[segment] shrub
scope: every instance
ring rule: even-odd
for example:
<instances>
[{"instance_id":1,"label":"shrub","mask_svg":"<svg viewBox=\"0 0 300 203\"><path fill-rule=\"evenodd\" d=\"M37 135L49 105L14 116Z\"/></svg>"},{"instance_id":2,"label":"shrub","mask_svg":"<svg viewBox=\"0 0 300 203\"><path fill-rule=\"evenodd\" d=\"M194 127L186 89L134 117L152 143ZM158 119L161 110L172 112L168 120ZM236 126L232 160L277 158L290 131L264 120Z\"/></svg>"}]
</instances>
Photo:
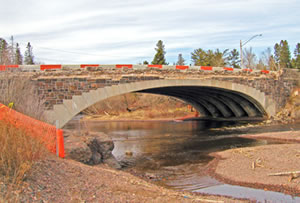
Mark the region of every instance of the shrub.
<instances>
[{"instance_id":1,"label":"shrub","mask_svg":"<svg viewBox=\"0 0 300 203\"><path fill-rule=\"evenodd\" d=\"M39 120L44 120L43 114L44 112L44 101L39 98L37 90L34 85L34 83L31 79L31 76L19 75L18 72L12 72L6 71L1 73L0 74L0 103L7 105L10 103L14 103L13 108L14 109L19 112Z\"/></svg>"},{"instance_id":2,"label":"shrub","mask_svg":"<svg viewBox=\"0 0 300 203\"><path fill-rule=\"evenodd\" d=\"M44 146L38 139L33 137L20 129L18 129L11 125L4 122L5 121L0 121L0 174L4 179L4 181L8 183L12 183L17 185L21 183L29 174L32 166L35 162L45 155L46 151Z\"/></svg>"}]
</instances>

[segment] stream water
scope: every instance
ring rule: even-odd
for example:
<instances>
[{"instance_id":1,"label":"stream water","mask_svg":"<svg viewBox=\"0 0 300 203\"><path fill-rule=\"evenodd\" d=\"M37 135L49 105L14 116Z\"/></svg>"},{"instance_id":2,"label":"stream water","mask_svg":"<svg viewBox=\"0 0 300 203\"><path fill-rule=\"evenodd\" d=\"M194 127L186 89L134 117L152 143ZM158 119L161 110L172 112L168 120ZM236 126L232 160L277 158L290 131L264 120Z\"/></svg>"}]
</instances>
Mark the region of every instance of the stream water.
<instances>
[{"instance_id":1,"label":"stream water","mask_svg":"<svg viewBox=\"0 0 300 203\"><path fill-rule=\"evenodd\" d=\"M113 154L126 170L133 171L139 174L143 174L158 184L172 189L181 190L219 195L231 196L237 198L245 198L262 202L300 202L300 198L280 193L225 184L220 182L203 172L209 161L213 159L208 153L234 148L272 144L277 144L279 143L265 140L256 140L237 137L241 134L300 129L300 125L290 125L250 128L227 130L222 130L222 126L235 125L237 123L229 122L197 121L179 122L108 122L90 121L85 123L86 127L91 131L98 132L104 132L110 135L114 141L115 147ZM66 127L74 129L78 121L73 121Z\"/></svg>"}]
</instances>

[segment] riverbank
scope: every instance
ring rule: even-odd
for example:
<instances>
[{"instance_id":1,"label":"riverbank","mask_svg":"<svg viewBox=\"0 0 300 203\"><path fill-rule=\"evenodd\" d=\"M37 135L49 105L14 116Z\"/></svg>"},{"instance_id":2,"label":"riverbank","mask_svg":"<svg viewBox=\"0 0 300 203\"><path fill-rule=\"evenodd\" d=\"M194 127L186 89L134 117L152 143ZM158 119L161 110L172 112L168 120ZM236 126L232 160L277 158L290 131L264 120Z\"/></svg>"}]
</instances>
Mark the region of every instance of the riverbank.
<instances>
[{"instance_id":1,"label":"riverbank","mask_svg":"<svg viewBox=\"0 0 300 203\"><path fill-rule=\"evenodd\" d=\"M61 159L51 156L46 159L36 164L31 174L24 183L17 188L10 191L11 199L9 196L7 201L26 202L139 202L210 202L214 203L231 202L249 202L245 200L234 200L230 198L215 196L210 196L198 195L187 192L179 192L167 189L150 183L125 172L112 169L105 165L90 166L71 160L65 159ZM4 192L7 188L0 179L0 197L5 198ZM5 200L0 198L0 203Z\"/></svg>"},{"instance_id":2,"label":"riverbank","mask_svg":"<svg viewBox=\"0 0 300 203\"><path fill-rule=\"evenodd\" d=\"M209 164L209 171L210 175L223 182L231 184L267 190L280 192L296 196L300 196L300 173L291 173L300 170L300 131L289 131L287 132L278 132L266 133L251 135L243 135L239 137L255 139L266 139L293 142L288 144L280 144L232 149L210 154L216 158ZM289 174L284 174L280 176L274 176L271 174L280 173L285 173L288 172L292 172Z\"/></svg>"},{"instance_id":3,"label":"riverbank","mask_svg":"<svg viewBox=\"0 0 300 203\"><path fill-rule=\"evenodd\" d=\"M147 122L151 121L158 122L163 122L176 121L178 122L186 120L196 120L199 118L197 112L196 112L188 114L187 112L185 115L173 116L166 116L152 117L152 118L147 116L139 117L135 116L131 116L127 114L126 115L122 114L123 115L114 116L104 115L106 116L100 115L91 115L93 116L88 115L83 117L83 122L86 121L94 121L109 122L113 121L124 122ZM142 113L141 113L141 114L145 115Z\"/></svg>"}]
</instances>

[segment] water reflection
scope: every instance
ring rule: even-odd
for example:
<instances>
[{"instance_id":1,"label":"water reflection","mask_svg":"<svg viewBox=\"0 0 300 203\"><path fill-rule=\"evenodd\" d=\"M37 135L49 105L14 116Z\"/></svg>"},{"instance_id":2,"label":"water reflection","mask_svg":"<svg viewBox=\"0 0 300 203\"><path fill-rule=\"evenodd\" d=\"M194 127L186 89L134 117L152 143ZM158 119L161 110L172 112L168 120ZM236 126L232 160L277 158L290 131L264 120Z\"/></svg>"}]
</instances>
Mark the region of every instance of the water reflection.
<instances>
[{"instance_id":1,"label":"water reflection","mask_svg":"<svg viewBox=\"0 0 300 203\"><path fill-rule=\"evenodd\" d=\"M98 132L104 132L110 135L114 141L115 147L113 154L122 164L125 168L132 168L142 173L151 173L159 183L167 187L182 190L187 190L197 192L203 192L241 197L237 196L244 188L242 187L238 190L236 188L230 189L231 186L223 184L215 180L202 173L207 163L213 159L207 154L214 152L232 148L262 145L270 143L265 140L256 140L237 137L237 135L245 133L254 133L268 131L287 130L291 127L295 129L300 127L290 126L264 127L248 129L228 130L224 131L220 130L212 130L212 128L220 128L223 126L234 125L237 123L229 122L194 121L186 122L103 122L92 121L85 122L85 126L91 131ZM284 201L292 197L281 194L281 199ZM77 125L71 123L66 128L73 128ZM222 188L220 194L214 188ZM273 199L272 192L270 198L266 196L266 199ZM251 190L251 195L255 194L255 190ZM258 190L257 196L263 191ZM231 192L223 194L227 190ZM247 198L246 193L243 198ZM238 191L235 195L235 190Z\"/></svg>"},{"instance_id":2,"label":"water reflection","mask_svg":"<svg viewBox=\"0 0 300 203\"><path fill-rule=\"evenodd\" d=\"M202 121L200 122L192 121L179 123L173 122L101 122L89 122L87 127L93 131L101 131L110 135L114 139L115 147L113 153L117 159L126 165L130 165L139 166L139 164L145 165L145 159L157 162L159 166L172 166L187 163L203 162L205 163L212 159L207 154L214 151L244 146L249 146L265 144L265 142L242 138L238 138L231 133L231 135L221 134L218 132L208 130L213 128L217 128L235 123ZM132 152L132 156L127 156L125 152Z\"/></svg>"}]
</instances>

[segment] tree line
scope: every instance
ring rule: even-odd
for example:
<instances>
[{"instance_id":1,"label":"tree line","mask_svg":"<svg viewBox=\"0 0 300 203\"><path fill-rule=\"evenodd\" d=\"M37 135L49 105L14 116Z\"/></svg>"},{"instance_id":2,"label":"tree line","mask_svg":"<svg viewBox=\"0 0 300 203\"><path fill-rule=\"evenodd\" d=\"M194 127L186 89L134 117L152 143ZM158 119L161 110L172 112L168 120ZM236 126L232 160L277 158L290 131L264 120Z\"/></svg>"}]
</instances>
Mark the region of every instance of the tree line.
<instances>
[{"instance_id":1,"label":"tree line","mask_svg":"<svg viewBox=\"0 0 300 203\"><path fill-rule=\"evenodd\" d=\"M243 50L244 61L242 65L240 59L240 53L236 49L220 51L219 49L213 50L209 49L205 50L201 48L195 49L191 54L191 58L193 65L200 66L214 66L219 67L230 66L236 68L264 69L277 70L284 68L295 68L300 69L300 43L297 43L292 56L287 40L281 40L280 42L275 44L273 54L271 48L267 48L261 55L258 60L257 57L253 52L251 47ZM28 42L23 56L20 49L19 43L16 43L12 35L9 42L0 37L0 65L22 64L29 65L35 64L33 52L33 48L29 42ZM151 64L168 65L165 56L166 55L165 46L162 40L158 40L155 50L156 52ZM179 52L177 62L173 65L185 65L186 62L181 53ZM143 64L149 64L149 61L144 61Z\"/></svg>"},{"instance_id":2,"label":"tree line","mask_svg":"<svg viewBox=\"0 0 300 203\"><path fill-rule=\"evenodd\" d=\"M295 68L300 69L300 43L297 43L293 53L294 57L292 58L287 40L282 40L274 45L274 52L273 54L271 48L267 48L261 55L258 60L254 52L253 54L252 48L246 49L243 50L244 59L241 65L240 54L236 49L230 50L226 48L223 52L218 49L214 50L205 50L201 48L195 49L191 54L191 58L194 65L199 66L214 66L219 67L230 66L236 68L240 68L259 69L264 70L262 69L278 70L282 68ZM151 64L168 65L166 61L165 54L166 54L165 47L162 40L159 40L156 45L156 53L151 63ZM177 60L176 65L185 65L185 60L180 53ZM148 62L144 60L143 64L148 64Z\"/></svg>"},{"instance_id":3,"label":"tree line","mask_svg":"<svg viewBox=\"0 0 300 203\"><path fill-rule=\"evenodd\" d=\"M30 43L29 41L27 44L26 49L24 54L24 58L23 56L20 49L19 43L16 43L13 36L11 36L9 42L2 38L0 38L0 65L20 65L24 64L27 65L31 65L35 64L33 52L33 48Z\"/></svg>"}]
</instances>

